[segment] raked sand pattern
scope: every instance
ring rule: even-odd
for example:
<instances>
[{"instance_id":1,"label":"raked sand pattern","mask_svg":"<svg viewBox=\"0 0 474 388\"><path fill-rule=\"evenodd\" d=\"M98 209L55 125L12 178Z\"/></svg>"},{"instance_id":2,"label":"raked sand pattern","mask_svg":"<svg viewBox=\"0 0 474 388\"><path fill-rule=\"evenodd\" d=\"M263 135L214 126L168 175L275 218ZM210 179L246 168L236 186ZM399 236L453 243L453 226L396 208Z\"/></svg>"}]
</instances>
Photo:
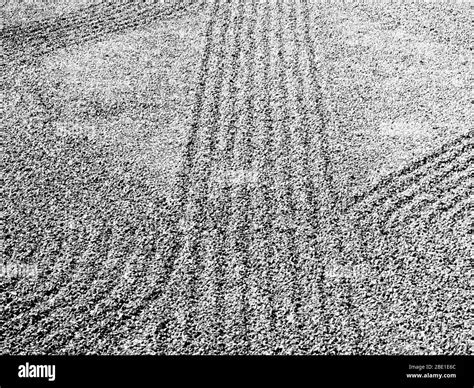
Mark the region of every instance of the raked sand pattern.
<instances>
[{"instance_id":1,"label":"raked sand pattern","mask_svg":"<svg viewBox=\"0 0 474 388\"><path fill-rule=\"evenodd\" d=\"M53 129L57 118L47 99L38 98L38 112L26 129L19 121L7 131L6 170L4 269L23 263L25 274L1 277L1 353L103 354L468 354L472 264L473 161L474 135L469 129L381 177L376 184L345 198L341 193L333 153L335 141L321 84L321 56L317 54L318 1L217 1L205 2L98 3L60 17L2 29L6 60L1 66L33 66L44 57L72 45L89 44L129 30L200 14L204 42L197 62L191 105L185 122L185 137L175 179L168 190L157 189L147 169L126 160L127 151L81 135L59 136ZM387 137L416 133L416 127L397 123L381 128Z\"/></svg>"}]
</instances>

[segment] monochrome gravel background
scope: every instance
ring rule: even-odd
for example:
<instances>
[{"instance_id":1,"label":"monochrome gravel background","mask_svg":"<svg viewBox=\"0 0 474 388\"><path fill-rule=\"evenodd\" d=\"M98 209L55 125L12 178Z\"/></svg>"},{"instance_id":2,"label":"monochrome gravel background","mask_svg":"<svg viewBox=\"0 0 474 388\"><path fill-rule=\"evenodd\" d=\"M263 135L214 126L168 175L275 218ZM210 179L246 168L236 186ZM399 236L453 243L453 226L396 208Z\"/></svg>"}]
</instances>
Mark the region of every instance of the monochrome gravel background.
<instances>
[{"instance_id":1,"label":"monochrome gravel background","mask_svg":"<svg viewBox=\"0 0 474 388\"><path fill-rule=\"evenodd\" d=\"M0 353L5 354L471 354L473 162L472 59L468 19L472 12L466 2L420 2L222 1L115 2L84 1L73 6L63 0L53 6L6 5L2 11L2 112L4 191L2 196L3 236L0 287Z\"/></svg>"}]
</instances>

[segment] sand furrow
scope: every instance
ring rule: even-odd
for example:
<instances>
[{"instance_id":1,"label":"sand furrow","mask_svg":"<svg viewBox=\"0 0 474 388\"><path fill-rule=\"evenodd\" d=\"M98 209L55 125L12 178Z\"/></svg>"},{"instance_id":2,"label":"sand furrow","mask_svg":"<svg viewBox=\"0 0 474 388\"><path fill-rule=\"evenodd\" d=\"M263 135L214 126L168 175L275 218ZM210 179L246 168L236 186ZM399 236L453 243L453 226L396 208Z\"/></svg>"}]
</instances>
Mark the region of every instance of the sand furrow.
<instances>
[{"instance_id":1,"label":"sand furrow","mask_svg":"<svg viewBox=\"0 0 474 388\"><path fill-rule=\"evenodd\" d=\"M177 351L188 353L195 349L198 334L194 317L197 311L201 291L198 284L203 267L202 258L202 235L207 232L204 228L206 221L206 198L208 193L210 176L210 165L216 146L216 109L222 84L223 72L219 71L222 63L222 52L219 48L224 41L230 21L228 17L229 8L216 1L212 7L207 38L211 40L205 45L209 52L204 57L206 72L210 75L204 80L204 85L196 99L196 103L199 107L196 111L195 121L191 124L191 135L185 153L182 187L183 191L179 200L184 212L180 224L181 248L177 256L173 276L171 296L176 301L171 301L175 306L174 327L169 329L173 345ZM220 77L213 77L218 73Z\"/></svg>"},{"instance_id":2,"label":"sand furrow","mask_svg":"<svg viewBox=\"0 0 474 388\"><path fill-rule=\"evenodd\" d=\"M80 10L58 17L35 22L30 25L19 25L6 27L2 31L2 38L6 53L6 58L10 61L29 61L62 48L67 48L74 45L101 40L113 33L121 32L146 25L156 21L164 19L186 10L197 2L186 0L164 5L156 3L148 4L141 4L137 2L131 2L118 4L110 2L95 4Z\"/></svg>"}]
</instances>

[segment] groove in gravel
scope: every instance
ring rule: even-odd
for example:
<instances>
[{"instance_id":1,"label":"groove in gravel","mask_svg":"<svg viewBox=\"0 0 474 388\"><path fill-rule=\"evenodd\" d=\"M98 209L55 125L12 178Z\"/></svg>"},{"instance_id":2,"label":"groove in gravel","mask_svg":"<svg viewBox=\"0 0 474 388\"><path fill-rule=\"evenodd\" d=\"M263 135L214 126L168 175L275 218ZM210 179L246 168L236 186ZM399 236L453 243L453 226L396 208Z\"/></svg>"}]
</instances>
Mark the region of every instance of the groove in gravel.
<instances>
[{"instance_id":1,"label":"groove in gravel","mask_svg":"<svg viewBox=\"0 0 474 388\"><path fill-rule=\"evenodd\" d=\"M453 161L447 172L433 176L423 182L423 186L418 187L409 194L399 198L387 208L380 212L378 216L377 223L389 230L396 219L398 223L402 223L413 217L419 211L430 206L438 199L446 195L448 190L454 189L461 190L466 190L465 183L469 182L473 177L472 163L474 162L474 158L470 157L465 161ZM419 204L419 198L424 194L429 194L429 198L422 200L422 206L416 210L415 206ZM405 217L399 218L405 213Z\"/></svg>"},{"instance_id":2,"label":"groove in gravel","mask_svg":"<svg viewBox=\"0 0 474 388\"><path fill-rule=\"evenodd\" d=\"M99 301L101 295L108 295L120 280L123 258L137 247L126 243L131 238L146 252L149 246L144 239L149 237L143 229L148 230L139 214L143 214L143 209L135 208L135 204L143 203L146 207L153 192L146 182L129 178L117 179L114 169L108 167L108 156L112 160L117 158L117 153L99 148L89 150L90 140L78 139L57 139L46 132L47 127L43 127L41 132L29 138L34 142L27 152L34 153L40 143L49 150L58 166L49 166L47 158L41 157L42 168L39 173L47 176L49 168L53 168L55 180L42 185L42 195L35 194L37 198L50 199L53 192L64 197L51 202L49 206L67 201L72 217L79 208L84 221L75 226L76 220L68 228L72 228L71 238L52 248L42 247L43 256L36 255L35 260L41 268L39 281L34 285L34 293L39 297L31 304L27 299L21 309L10 306L19 324L14 326L22 340L15 343L22 352L27 351L32 347L40 348L44 352L66 352L72 350L91 351L91 344L96 339L95 332L85 341L77 341L72 338L87 329L91 322L87 314L89 307ZM116 234L110 220L129 213L128 222L138 226L135 231L125 225L121 225L122 236ZM109 320L110 310L105 309L93 318L93 322ZM132 191L136 202L129 208L125 201ZM94 188L89 196L82 192L84 185ZM54 221L61 227L67 227L68 219ZM62 185L67 177L68 189L62 194ZM44 178L31 176L24 183ZM165 209L158 197L154 204ZM21 161L21 155L16 155L12 163ZM100 206L98 199L106 201L105 206ZM38 211L49 205L45 204L38 206ZM101 171L101 178L97 179L96 171ZM35 156L29 155L30 161L35 161ZM55 191L47 192L51 184ZM106 253L116 256L113 261ZM77 141L68 148L69 141ZM72 318L80 316L80 322ZM67 217L66 213L55 216ZM64 170L65 159L68 167ZM54 337L57 341L47 341ZM55 235L62 235L59 230ZM32 344L31 337L36 338ZM56 214L53 208L51 215Z\"/></svg>"},{"instance_id":3,"label":"groove in gravel","mask_svg":"<svg viewBox=\"0 0 474 388\"><path fill-rule=\"evenodd\" d=\"M312 37L310 11L309 5L315 6L305 0L301 2L303 45L308 64L307 84L305 88L305 98L307 109L307 113L304 124L318 135L313 139L315 150L308 155L312 167L315 171L309 172L312 196L310 202L314 210L314 215L318 219L313 221L313 229L317 234L312 235L314 247L312 248L313 256L309 274L313 277L309 286L312 294L307 302L310 307L311 321L310 331L316 332L312 336L314 341L311 346L313 352L327 353L329 337L328 329L330 325L329 320L332 314L330 304L331 296L327 287L326 270L332 253L328 255L329 245L324 236L336 236L334 216L335 212L334 208L337 202L332 175L329 142L327 134L327 117L321 87L318 81L319 73L314 49L315 45ZM314 20L316 24L320 22L318 10L315 10L316 15Z\"/></svg>"},{"instance_id":4,"label":"groove in gravel","mask_svg":"<svg viewBox=\"0 0 474 388\"><path fill-rule=\"evenodd\" d=\"M136 247L131 256L127 258L127 265L120 275L120 281L113 287L106 287L107 293L100 298L96 295L95 309L101 311L114 311L119 314L119 318L109 323L102 331L102 336L110 337L109 333L114 333L114 337L126 338L130 329L142 311L148 308L150 303L156 298L160 298L163 293L168 274L168 267L172 257L169 252L170 247L173 247L174 236L169 233L175 226L176 218L170 210L167 202L162 201L159 206L145 215L146 222L140 222L141 228L136 231L135 235ZM113 352L122 350L117 346L116 351L108 342L104 351L108 348Z\"/></svg>"},{"instance_id":5,"label":"groove in gravel","mask_svg":"<svg viewBox=\"0 0 474 388\"><path fill-rule=\"evenodd\" d=\"M220 220L215 218L217 199L215 195L216 184L213 180L216 170L219 171L220 141L224 135L220 130L220 122L222 101L225 96L223 90L225 73L224 68L226 56L225 50L228 44L228 31L233 21L232 11L236 9L228 4L224 4L222 32L216 45L216 52L212 59L215 64L215 69L212 73L215 82L208 98L210 108L203 111L205 119L203 123L203 127L211 128L209 150L206 154L205 163L200 164L202 170L206 173L201 179L205 187L203 197L199 199L203 205L202 211L203 216L199 238L200 242L200 250L195 256L197 260L197 266L202 270L196 271L195 284L195 299L196 303L195 314L192 318L195 325L195 346L200 353L209 354L216 346L217 333L213 312L216 308L215 304L216 300L215 290L216 286L216 255L222 247L217 244L217 230Z\"/></svg>"},{"instance_id":6,"label":"groove in gravel","mask_svg":"<svg viewBox=\"0 0 474 388\"><path fill-rule=\"evenodd\" d=\"M196 330L195 316L198 305L199 290L196 288L201 268L202 236L205 219L205 203L210 175L210 158L214 151L216 139L216 127L210 122L215 119L212 115L215 104L215 91L220 89L222 82L222 72L219 80L212 76L220 66L222 60L215 52L215 42L222 43L228 27L229 22L226 18L222 18L222 14L227 14L229 7L220 7L220 2L215 2L211 10L206 36L206 43L200 77L200 88L196 97L195 110L195 118L191 125L182 173L178 203L184 213L180 222L180 231L181 249L176 259L171 294L171 298L174 298L175 318L171 323L173 327L169 329L173 348L180 353L191 353L199 350L196 346L199 334Z\"/></svg>"},{"instance_id":7,"label":"groove in gravel","mask_svg":"<svg viewBox=\"0 0 474 388\"><path fill-rule=\"evenodd\" d=\"M468 148L473 146L474 135L472 132L468 132L455 139L444 144L437 150L429 154L422 156L421 158L410 163L401 169L386 175L374 186L365 192L354 196L340 211L344 213L357 206L365 202L372 201L379 203L387 197L395 193L395 195L424 176L426 169L437 170L441 165L446 164L460 153L464 153Z\"/></svg>"},{"instance_id":8,"label":"groove in gravel","mask_svg":"<svg viewBox=\"0 0 474 388\"><path fill-rule=\"evenodd\" d=\"M273 135L272 120L270 108L270 91L269 86L270 56L269 33L268 29L270 25L270 5L267 1L264 7L259 7L257 17L258 22L255 72L256 76L255 83L257 87L255 98L255 134L254 139L255 155L250 172L250 177L252 185L251 198L251 213L253 217L251 225L251 233L252 237L249 252L251 259L249 278L249 303L252 312L251 316L253 320L249 330L250 344L250 354L272 354L272 339L273 325L271 312L272 304L272 278L271 274L273 263L269 238L272 232L271 225L271 203L273 199L273 188L271 154L273 147Z\"/></svg>"},{"instance_id":9,"label":"groove in gravel","mask_svg":"<svg viewBox=\"0 0 474 388\"><path fill-rule=\"evenodd\" d=\"M300 56L301 46L299 31L301 30L298 22L300 18L299 11L293 1L288 10L288 19L287 24L289 33L288 38L292 44L287 44L286 63L287 73L287 81L286 85L288 96L288 128L287 147L289 167L287 177L291 193L289 200L291 216L291 221L289 225L291 236L289 248L292 253L290 257L288 278L290 282L291 309L288 318L287 327L290 334L287 352L294 353L299 351L298 347L305 341L302 335L302 322L301 312L302 304L306 302L301 300L303 291L303 270L307 260L306 253L307 246L304 234L307 228L307 213L308 209L303 188L305 179L302 170L306 155L301 145L304 136L303 132L308 129L302 127L304 111L302 91L303 87L303 82L301 70L301 60Z\"/></svg>"},{"instance_id":10,"label":"groove in gravel","mask_svg":"<svg viewBox=\"0 0 474 388\"><path fill-rule=\"evenodd\" d=\"M421 215L418 219L413 217L406 216L396 223L400 226L402 222L410 221L422 224L427 228L442 218L454 218L454 214L449 212L457 206L461 207L457 211L464 211L474 210L464 205L472 198L473 186L474 188L473 180L474 174L472 174L463 181L457 183L465 184L446 190L443 197L427 206L421 209L417 209ZM395 225L395 220L390 221Z\"/></svg>"},{"instance_id":11,"label":"groove in gravel","mask_svg":"<svg viewBox=\"0 0 474 388\"><path fill-rule=\"evenodd\" d=\"M245 15L245 5L243 0L237 4L237 11L233 7L235 14L231 26L230 49L226 53L223 64L224 70L224 83L222 93L224 97L220 111L219 128L218 154L215 161L214 170L213 189L209 200L215 202L212 228L216 231L216 254L214 274L215 284L215 299L212 314L215 326L215 351L223 354L228 343L228 334L225 329L227 325L226 318L228 314L226 305L227 283L229 267L226 246L228 237L227 231L230 215L230 206L229 201L232 181L229 181L229 174L232 170L232 157L235 145L237 115L236 106L237 91L239 75L240 60L242 52L242 27Z\"/></svg>"},{"instance_id":12,"label":"groove in gravel","mask_svg":"<svg viewBox=\"0 0 474 388\"><path fill-rule=\"evenodd\" d=\"M290 156L290 134L288 129L290 124L290 113L288 108L289 96L287 81L288 64L287 63L285 49L291 40L290 32L282 27L287 21L286 8L279 2L276 7L276 14L274 18L277 22L275 27L276 33L276 53L274 74L276 83L271 100L273 112L275 131L275 196L273 200L274 212L272 243L274 247L274 281L275 291L274 295L275 327L275 352L280 353L289 349L290 333L288 324L292 317L292 265L294 250L294 223L295 223L291 189L291 174L292 170Z\"/></svg>"},{"instance_id":13,"label":"groove in gravel","mask_svg":"<svg viewBox=\"0 0 474 388\"><path fill-rule=\"evenodd\" d=\"M246 39L242 39L242 48L240 60L239 77L237 81L236 116L235 126L236 128L232 160L229 173L235 175L230 188L230 216L227 231L227 254L229 261L225 304L228 308L227 313L228 317L225 329L228 339L226 353L236 354L244 354L248 352L249 346L248 331L249 327L248 316L248 272L250 240L249 227L251 220L248 210L250 208L249 185L246 175L250 170L253 156L251 127L254 115L252 98L255 86L252 81L255 61L255 28L256 24L255 15L257 5L254 1L251 5L246 2L244 29L243 33Z\"/></svg>"},{"instance_id":14,"label":"groove in gravel","mask_svg":"<svg viewBox=\"0 0 474 388\"><path fill-rule=\"evenodd\" d=\"M130 2L119 4L108 2L100 4L96 4L62 16L34 22L29 25L17 25L4 28L1 32L3 44L6 48L6 56L8 60L18 59L26 56L25 60L30 61L35 58L69 46L102 39L110 34L136 28L166 18L186 9L197 2L187 0L178 1L173 4L161 7L156 4L149 4L141 7L139 3Z\"/></svg>"},{"instance_id":15,"label":"groove in gravel","mask_svg":"<svg viewBox=\"0 0 474 388\"><path fill-rule=\"evenodd\" d=\"M354 299L365 301L354 306L361 337L367 340L358 343L355 350L370 354L376 349L390 347L391 351L397 351L398 344L408 341L415 349L414 341L409 342L407 337L418 331L415 320L423 321L433 311L443 312L450 308L452 302L447 298L441 282L445 276L456 276L461 282L460 273L453 273L454 258L464 256L457 253L464 249L461 244L449 246L449 255L437 245L440 235L449 240L446 236L453 231L442 225L462 225L451 209L456 208L461 212L465 211L466 201L472 193L472 134L466 134L446 144L434 152L389 175L380 183L366 193L347 214L345 226L353 229L351 233L346 231L346 249L353 257L354 268L360 265L371 271L367 274L357 272L352 279ZM409 283L416 281L418 287L415 293L407 294L404 290L413 289ZM462 289L457 289L454 294L461 298L467 296ZM436 302L422 299L427 295L432 295ZM382 338L393 338L389 346ZM436 264L434 258L440 261L435 270L431 268ZM448 317L442 324L446 328L446 322L453 322ZM419 241L424 241L424 248L420 250ZM437 273L435 282L430 273ZM433 325L442 325L438 318ZM412 235L413 227L419 235ZM400 323L388 325L388 321Z\"/></svg>"},{"instance_id":16,"label":"groove in gravel","mask_svg":"<svg viewBox=\"0 0 474 388\"><path fill-rule=\"evenodd\" d=\"M318 222L318 213L320 205L317 201L319 194L319 187L322 182L314 182L312 175L312 165L320 167L323 163L319 160L313 160L314 156L320 153L319 145L312 142L311 135L314 128L310 121L313 114L317 113L312 110L313 91L310 79L311 75L311 68L310 57L305 47L308 43L305 39L305 18L303 6L299 4L298 8L293 5L290 11L290 24L294 50L287 56L292 59L290 66L293 74L290 78L293 82L290 94L293 111L292 115L291 148L291 162L294 170L291 175L295 225L295 259L293 265L294 278L293 297L293 312L294 316L292 328L294 335L292 346L297 354L313 350L316 345L315 330L312 326L314 318L322 313L313 299L322 295L313 295L313 283L318 282L318 271L314 268L322 263L317 263L317 235L319 227ZM305 89L308 85L311 90L307 93Z\"/></svg>"}]
</instances>

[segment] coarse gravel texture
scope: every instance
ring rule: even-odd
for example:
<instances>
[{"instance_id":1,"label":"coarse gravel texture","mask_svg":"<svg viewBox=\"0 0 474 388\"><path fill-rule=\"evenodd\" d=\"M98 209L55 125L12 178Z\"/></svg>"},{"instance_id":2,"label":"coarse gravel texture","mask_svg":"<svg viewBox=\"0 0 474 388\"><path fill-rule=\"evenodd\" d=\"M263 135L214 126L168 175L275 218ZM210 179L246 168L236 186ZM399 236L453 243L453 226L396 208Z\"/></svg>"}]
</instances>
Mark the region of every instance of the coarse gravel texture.
<instances>
[{"instance_id":1,"label":"coarse gravel texture","mask_svg":"<svg viewBox=\"0 0 474 388\"><path fill-rule=\"evenodd\" d=\"M70 6L66 0L41 8L34 2L2 9L2 99L3 243L0 285L0 354L472 354L472 236L473 184L472 37L466 33L472 13L467 3L427 2L216 1L114 2L85 1Z\"/></svg>"}]
</instances>

